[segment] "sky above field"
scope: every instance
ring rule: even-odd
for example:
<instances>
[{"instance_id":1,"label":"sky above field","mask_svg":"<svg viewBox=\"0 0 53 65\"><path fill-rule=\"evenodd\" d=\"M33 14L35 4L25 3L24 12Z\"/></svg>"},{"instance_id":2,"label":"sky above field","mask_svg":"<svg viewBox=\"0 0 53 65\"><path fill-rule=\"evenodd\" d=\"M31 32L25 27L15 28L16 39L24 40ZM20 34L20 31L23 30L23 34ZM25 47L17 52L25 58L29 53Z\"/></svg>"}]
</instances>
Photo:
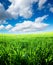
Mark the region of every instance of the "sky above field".
<instances>
[{"instance_id":1,"label":"sky above field","mask_svg":"<svg viewBox=\"0 0 53 65\"><path fill-rule=\"evenodd\" d=\"M33 33L38 32L49 32L53 31L53 0L0 0L0 33L30 33L35 32Z\"/></svg>"}]
</instances>

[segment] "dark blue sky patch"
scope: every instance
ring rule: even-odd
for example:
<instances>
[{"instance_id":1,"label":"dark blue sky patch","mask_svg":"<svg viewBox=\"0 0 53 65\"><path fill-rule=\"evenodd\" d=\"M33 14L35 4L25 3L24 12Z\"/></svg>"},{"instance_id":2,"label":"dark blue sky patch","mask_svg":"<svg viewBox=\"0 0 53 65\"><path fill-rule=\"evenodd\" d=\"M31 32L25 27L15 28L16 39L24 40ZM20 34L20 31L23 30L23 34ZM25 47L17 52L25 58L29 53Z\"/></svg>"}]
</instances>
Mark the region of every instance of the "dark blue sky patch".
<instances>
[{"instance_id":1,"label":"dark blue sky patch","mask_svg":"<svg viewBox=\"0 0 53 65\"><path fill-rule=\"evenodd\" d=\"M8 5L9 6L12 4L8 1L10 0L0 0L0 3L2 3L5 9L8 9Z\"/></svg>"}]
</instances>

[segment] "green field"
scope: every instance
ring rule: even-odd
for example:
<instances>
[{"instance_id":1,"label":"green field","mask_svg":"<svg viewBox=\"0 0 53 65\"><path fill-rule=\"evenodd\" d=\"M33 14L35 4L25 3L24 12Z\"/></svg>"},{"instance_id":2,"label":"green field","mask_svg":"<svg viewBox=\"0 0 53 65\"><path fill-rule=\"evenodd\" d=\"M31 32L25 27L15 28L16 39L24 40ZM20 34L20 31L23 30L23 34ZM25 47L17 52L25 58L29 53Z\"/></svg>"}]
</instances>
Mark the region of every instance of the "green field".
<instances>
[{"instance_id":1,"label":"green field","mask_svg":"<svg viewBox=\"0 0 53 65\"><path fill-rule=\"evenodd\" d=\"M50 33L46 33L34 34L0 34L0 65L53 65L53 34L51 31Z\"/></svg>"}]
</instances>

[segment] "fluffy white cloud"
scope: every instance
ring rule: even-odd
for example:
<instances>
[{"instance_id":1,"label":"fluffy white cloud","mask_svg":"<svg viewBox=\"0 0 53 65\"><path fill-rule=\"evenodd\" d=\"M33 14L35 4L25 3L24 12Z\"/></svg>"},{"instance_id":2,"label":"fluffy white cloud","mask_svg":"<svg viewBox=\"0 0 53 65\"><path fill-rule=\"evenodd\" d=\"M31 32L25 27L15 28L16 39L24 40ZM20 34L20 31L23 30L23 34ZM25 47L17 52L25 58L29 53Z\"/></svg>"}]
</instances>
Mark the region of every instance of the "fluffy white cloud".
<instances>
[{"instance_id":1,"label":"fluffy white cloud","mask_svg":"<svg viewBox=\"0 0 53 65\"><path fill-rule=\"evenodd\" d=\"M0 25L0 30L2 30L6 27L4 25Z\"/></svg>"},{"instance_id":2,"label":"fluffy white cloud","mask_svg":"<svg viewBox=\"0 0 53 65\"><path fill-rule=\"evenodd\" d=\"M34 3L38 3L38 6L40 9L47 0L8 0L12 3L11 4L6 11L4 7L0 2L0 20L4 20L9 19L16 18L20 16L25 18L29 18L33 15L32 4Z\"/></svg>"},{"instance_id":3,"label":"fluffy white cloud","mask_svg":"<svg viewBox=\"0 0 53 65\"><path fill-rule=\"evenodd\" d=\"M7 12L2 4L0 2L0 25L7 24L9 23L5 21L8 19L11 19L12 18L11 14Z\"/></svg>"},{"instance_id":4,"label":"fluffy white cloud","mask_svg":"<svg viewBox=\"0 0 53 65\"><path fill-rule=\"evenodd\" d=\"M51 7L50 10L53 14L53 7Z\"/></svg>"},{"instance_id":5,"label":"fluffy white cloud","mask_svg":"<svg viewBox=\"0 0 53 65\"><path fill-rule=\"evenodd\" d=\"M39 9L41 9L46 2L48 0L39 0L38 5Z\"/></svg>"},{"instance_id":6,"label":"fluffy white cloud","mask_svg":"<svg viewBox=\"0 0 53 65\"><path fill-rule=\"evenodd\" d=\"M2 20L6 18L5 10L2 4L0 2L0 20Z\"/></svg>"},{"instance_id":7,"label":"fluffy white cloud","mask_svg":"<svg viewBox=\"0 0 53 65\"><path fill-rule=\"evenodd\" d=\"M35 3L39 1L37 0L8 0L12 3L11 4L7 10L6 11L3 5L3 4L0 3L0 21L2 21L2 22L7 19L9 19L16 18L20 16L26 18L30 18L31 17L33 13L32 12L32 3L35 2Z\"/></svg>"},{"instance_id":8,"label":"fluffy white cloud","mask_svg":"<svg viewBox=\"0 0 53 65\"><path fill-rule=\"evenodd\" d=\"M45 19L46 19L48 15L44 15L44 16L36 18L35 21L25 21L21 23L18 23L14 26L13 26L9 24L5 26L4 25L0 25L0 30L6 30L12 32L34 32L38 30L38 31L41 30L45 29L45 27L46 27L50 24L47 24L43 22L44 20Z\"/></svg>"},{"instance_id":9,"label":"fluffy white cloud","mask_svg":"<svg viewBox=\"0 0 53 65\"><path fill-rule=\"evenodd\" d=\"M41 9L46 2L48 0L8 0L12 3L11 4L7 10L7 12L11 14L13 18L16 18L20 16L25 18L29 18L33 15L32 6L33 3L37 3L38 4L38 8Z\"/></svg>"},{"instance_id":10,"label":"fluffy white cloud","mask_svg":"<svg viewBox=\"0 0 53 65\"><path fill-rule=\"evenodd\" d=\"M2 4L0 2L0 21L2 21L2 22L7 19L11 19L12 18L11 14L7 12Z\"/></svg>"},{"instance_id":11,"label":"fluffy white cloud","mask_svg":"<svg viewBox=\"0 0 53 65\"><path fill-rule=\"evenodd\" d=\"M19 16L23 16L24 18L28 18L32 16L33 12L32 14L32 5L33 3L37 3L38 1L38 8L41 9L46 2L48 0L8 0L13 4L10 5L7 11L10 13L11 13L11 16L12 14L14 18L18 17Z\"/></svg>"},{"instance_id":12,"label":"fluffy white cloud","mask_svg":"<svg viewBox=\"0 0 53 65\"><path fill-rule=\"evenodd\" d=\"M9 24L5 27L6 30L10 30L13 26Z\"/></svg>"},{"instance_id":13,"label":"fluffy white cloud","mask_svg":"<svg viewBox=\"0 0 53 65\"><path fill-rule=\"evenodd\" d=\"M40 23L45 19L46 19L48 15L44 15L44 16L36 18L35 21L36 23Z\"/></svg>"},{"instance_id":14,"label":"fluffy white cloud","mask_svg":"<svg viewBox=\"0 0 53 65\"><path fill-rule=\"evenodd\" d=\"M8 30L12 29L13 26L9 24L5 26L4 25L0 25L0 30Z\"/></svg>"},{"instance_id":15,"label":"fluffy white cloud","mask_svg":"<svg viewBox=\"0 0 53 65\"><path fill-rule=\"evenodd\" d=\"M48 24L44 23L43 24L43 20L47 18L48 15L46 15L35 19L35 21L34 22L30 21L25 21L22 23L18 23L14 26L16 27L14 27L9 31L14 32L31 32L39 30L43 30L44 28L48 26Z\"/></svg>"},{"instance_id":16,"label":"fluffy white cloud","mask_svg":"<svg viewBox=\"0 0 53 65\"><path fill-rule=\"evenodd\" d=\"M0 20L0 25L3 24L8 24L8 22L4 20Z\"/></svg>"},{"instance_id":17,"label":"fluffy white cloud","mask_svg":"<svg viewBox=\"0 0 53 65\"><path fill-rule=\"evenodd\" d=\"M35 3L39 1L37 0L8 0L13 4L10 5L7 11L8 12L14 17L12 18L15 18L19 16L21 16L25 18L28 18L32 16L32 5L34 1Z\"/></svg>"}]
</instances>

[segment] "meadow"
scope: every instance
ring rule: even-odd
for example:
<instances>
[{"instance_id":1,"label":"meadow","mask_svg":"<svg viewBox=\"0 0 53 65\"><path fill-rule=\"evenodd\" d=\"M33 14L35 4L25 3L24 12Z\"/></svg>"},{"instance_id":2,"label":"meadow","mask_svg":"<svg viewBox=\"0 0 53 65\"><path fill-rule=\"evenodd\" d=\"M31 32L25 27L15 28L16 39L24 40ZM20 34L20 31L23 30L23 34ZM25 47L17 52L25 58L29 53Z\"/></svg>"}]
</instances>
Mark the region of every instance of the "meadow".
<instances>
[{"instance_id":1,"label":"meadow","mask_svg":"<svg viewBox=\"0 0 53 65\"><path fill-rule=\"evenodd\" d=\"M0 34L0 65L53 65L53 34L51 31L50 33L46 33L34 34Z\"/></svg>"}]
</instances>

